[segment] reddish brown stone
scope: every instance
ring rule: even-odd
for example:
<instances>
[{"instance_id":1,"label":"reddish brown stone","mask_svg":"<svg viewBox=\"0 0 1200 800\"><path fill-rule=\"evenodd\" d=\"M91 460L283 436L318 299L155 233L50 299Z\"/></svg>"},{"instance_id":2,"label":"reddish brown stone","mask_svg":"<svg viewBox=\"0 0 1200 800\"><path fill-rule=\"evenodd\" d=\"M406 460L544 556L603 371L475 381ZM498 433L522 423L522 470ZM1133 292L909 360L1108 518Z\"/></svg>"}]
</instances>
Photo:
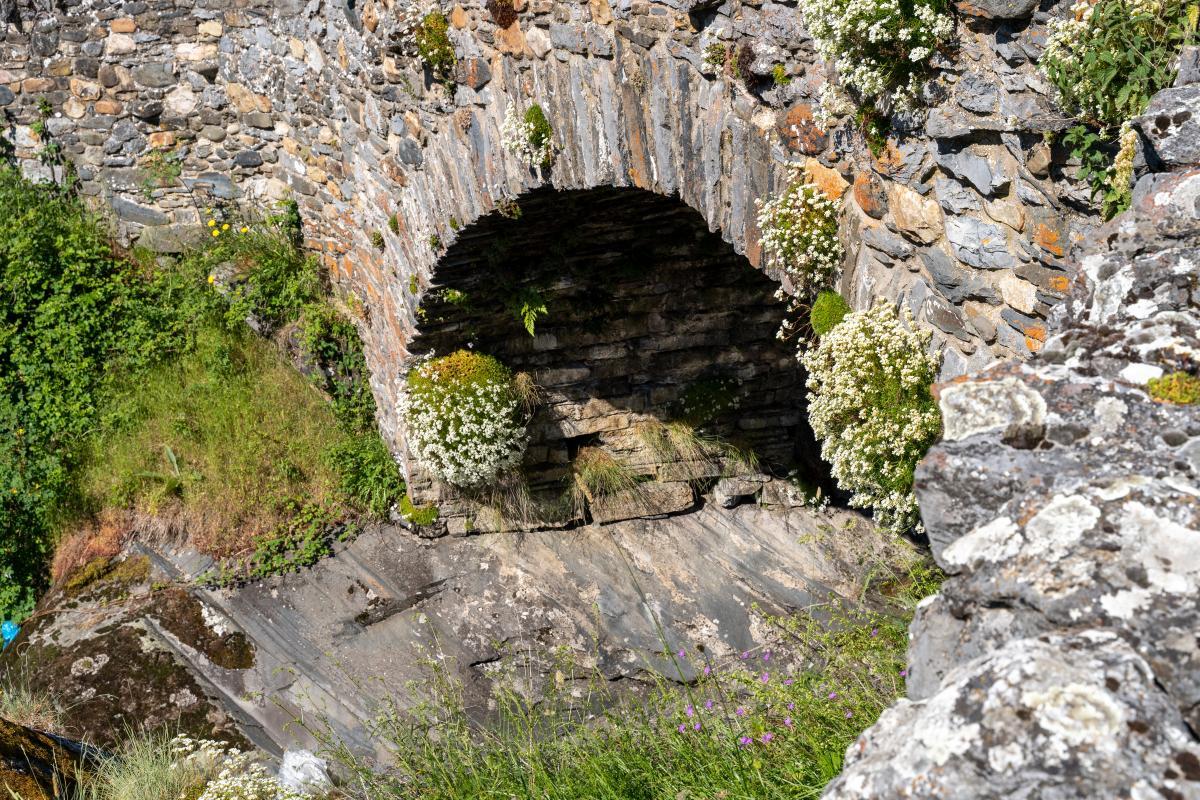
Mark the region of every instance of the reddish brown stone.
<instances>
[{"instance_id":1,"label":"reddish brown stone","mask_svg":"<svg viewBox=\"0 0 1200 800\"><path fill-rule=\"evenodd\" d=\"M827 136L825 131L815 123L811 104L800 102L791 108L779 125L779 131L790 150L808 155L815 155L822 152L827 147Z\"/></svg>"},{"instance_id":2,"label":"reddish brown stone","mask_svg":"<svg viewBox=\"0 0 1200 800\"><path fill-rule=\"evenodd\" d=\"M853 192L855 200L864 213L875 219L881 219L887 212L888 206L885 188L881 179L873 171L864 171L857 174L853 183Z\"/></svg>"}]
</instances>

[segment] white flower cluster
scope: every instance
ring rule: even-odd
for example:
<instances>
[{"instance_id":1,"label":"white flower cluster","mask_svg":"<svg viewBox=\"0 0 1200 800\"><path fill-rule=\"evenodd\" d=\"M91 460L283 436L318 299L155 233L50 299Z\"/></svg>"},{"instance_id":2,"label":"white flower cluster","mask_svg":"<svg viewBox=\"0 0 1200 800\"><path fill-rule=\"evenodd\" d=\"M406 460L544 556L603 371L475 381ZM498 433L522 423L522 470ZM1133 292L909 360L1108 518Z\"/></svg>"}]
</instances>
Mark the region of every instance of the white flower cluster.
<instances>
[{"instance_id":1,"label":"white flower cluster","mask_svg":"<svg viewBox=\"0 0 1200 800\"><path fill-rule=\"evenodd\" d=\"M929 392L940 365L940 356L928 354L931 332L919 330L907 308L902 321L894 307L883 301L867 311L852 313L822 338L818 346L800 357L808 374L809 422L822 444L822 453L839 485L853 493L851 505L872 509L879 524L901 531L919 525L919 514L912 486L914 467L940 433L941 416Z\"/></svg>"},{"instance_id":2,"label":"white flower cluster","mask_svg":"<svg viewBox=\"0 0 1200 800\"><path fill-rule=\"evenodd\" d=\"M173 769L184 768L208 777L198 800L308 800L306 795L284 786L272 775L254 753L246 753L219 742L208 740L196 740L180 735L171 742L171 751L176 760Z\"/></svg>"},{"instance_id":3,"label":"white flower cluster","mask_svg":"<svg viewBox=\"0 0 1200 800\"><path fill-rule=\"evenodd\" d=\"M399 409L406 426L407 440L411 455L438 480L460 487L476 487L492 484L499 474L519 465L527 443L527 430L522 422L521 403L510 382L497 379L467 380L439 374L435 361L427 361L410 373L408 384L401 395Z\"/></svg>"},{"instance_id":4,"label":"white flower cluster","mask_svg":"<svg viewBox=\"0 0 1200 800\"><path fill-rule=\"evenodd\" d=\"M1103 60L1099 51L1107 47L1105 23L1095 12L1098 0L1078 0L1071 6L1071 13L1066 19L1054 19L1049 22L1046 48L1038 62L1039 69L1058 89L1060 103L1068 114L1082 119L1106 122L1109 110L1104 102L1106 97L1120 88L1119 83L1111 88L1103 81ZM1136 19L1145 19L1151 27L1164 13L1164 0L1125 0L1121 16Z\"/></svg>"},{"instance_id":5,"label":"white flower cluster","mask_svg":"<svg viewBox=\"0 0 1200 800\"><path fill-rule=\"evenodd\" d=\"M398 48L402 55L411 56L418 56L418 50L416 40L416 33L426 15L432 12L437 7L427 0L421 0L417 2L412 2L396 11L396 31L393 37L393 44Z\"/></svg>"},{"instance_id":6,"label":"white flower cluster","mask_svg":"<svg viewBox=\"0 0 1200 800\"><path fill-rule=\"evenodd\" d=\"M519 111L515 103L509 103L501 128L501 138L504 148L517 155L529 167L539 167L550 163L554 154L553 140L546 136L542 141L538 141L538 131L533 123L525 119L525 114Z\"/></svg>"},{"instance_id":7,"label":"white flower cluster","mask_svg":"<svg viewBox=\"0 0 1200 800\"><path fill-rule=\"evenodd\" d=\"M922 68L940 44L948 40L954 32L954 20L949 14L938 12L928 0L913 0L910 12L905 9L910 4L895 0L800 0L799 6L820 55L835 66L843 85L864 100L902 111L913 107L920 88Z\"/></svg>"},{"instance_id":8,"label":"white flower cluster","mask_svg":"<svg viewBox=\"0 0 1200 800\"><path fill-rule=\"evenodd\" d=\"M788 276L792 292L788 312L793 313L807 306L820 291L828 286L842 259L843 249L838 236L838 218L841 201L831 199L815 184L805 182L802 170L793 169L789 186L777 197L768 201L756 200L758 212L757 221L766 266L783 271ZM786 320L780 334L781 339L794 324ZM781 288L776 294L777 299L786 299Z\"/></svg>"}]
</instances>

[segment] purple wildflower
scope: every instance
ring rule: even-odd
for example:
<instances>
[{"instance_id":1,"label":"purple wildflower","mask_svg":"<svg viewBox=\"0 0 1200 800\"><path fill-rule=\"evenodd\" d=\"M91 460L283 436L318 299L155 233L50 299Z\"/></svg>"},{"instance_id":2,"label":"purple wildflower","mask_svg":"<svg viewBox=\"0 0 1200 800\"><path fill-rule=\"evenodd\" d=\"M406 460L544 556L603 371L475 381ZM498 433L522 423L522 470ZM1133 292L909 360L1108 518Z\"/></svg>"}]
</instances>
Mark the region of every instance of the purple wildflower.
<instances>
[{"instance_id":1,"label":"purple wildflower","mask_svg":"<svg viewBox=\"0 0 1200 800\"><path fill-rule=\"evenodd\" d=\"M899 675L902 677L907 677L908 673L908 670L909 669L905 668L900 670Z\"/></svg>"},{"instance_id":2,"label":"purple wildflower","mask_svg":"<svg viewBox=\"0 0 1200 800\"><path fill-rule=\"evenodd\" d=\"M711 674L711 669L710 667L706 665L703 670L703 675L707 676Z\"/></svg>"},{"instance_id":3,"label":"purple wildflower","mask_svg":"<svg viewBox=\"0 0 1200 800\"><path fill-rule=\"evenodd\" d=\"M838 696L836 692L830 692L828 696L828 699L836 699Z\"/></svg>"},{"instance_id":4,"label":"purple wildflower","mask_svg":"<svg viewBox=\"0 0 1200 800\"><path fill-rule=\"evenodd\" d=\"M771 651L768 650L763 654L762 659L765 662L769 661L771 656Z\"/></svg>"},{"instance_id":5,"label":"purple wildflower","mask_svg":"<svg viewBox=\"0 0 1200 800\"><path fill-rule=\"evenodd\" d=\"M846 718L850 718L853 716L853 712L849 710L845 712L845 716Z\"/></svg>"},{"instance_id":6,"label":"purple wildflower","mask_svg":"<svg viewBox=\"0 0 1200 800\"><path fill-rule=\"evenodd\" d=\"M873 628L870 635L873 638L877 637L878 633L878 628Z\"/></svg>"},{"instance_id":7,"label":"purple wildflower","mask_svg":"<svg viewBox=\"0 0 1200 800\"><path fill-rule=\"evenodd\" d=\"M749 651L743 651L741 655L741 660L745 660L749 658Z\"/></svg>"},{"instance_id":8,"label":"purple wildflower","mask_svg":"<svg viewBox=\"0 0 1200 800\"><path fill-rule=\"evenodd\" d=\"M693 730L698 731L701 729L701 723L698 721L693 724Z\"/></svg>"},{"instance_id":9,"label":"purple wildflower","mask_svg":"<svg viewBox=\"0 0 1200 800\"><path fill-rule=\"evenodd\" d=\"M771 742L774 737L774 734L770 732L766 732L762 734L761 739L762 743L767 743Z\"/></svg>"},{"instance_id":10,"label":"purple wildflower","mask_svg":"<svg viewBox=\"0 0 1200 800\"><path fill-rule=\"evenodd\" d=\"M705 709L710 711L713 707L714 703L714 701L710 699L705 702Z\"/></svg>"},{"instance_id":11,"label":"purple wildflower","mask_svg":"<svg viewBox=\"0 0 1200 800\"><path fill-rule=\"evenodd\" d=\"M792 718L789 716L784 719L783 723L786 727L791 728L793 723Z\"/></svg>"},{"instance_id":12,"label":"purple wildflower","mask_svg":"<svg viewBox=\"0 0 1200 800\"><path fill-rule=\"evenodd\" d=\"M751 738L747 736L743 736L739 738L739 744L743 746L748 745L752 742Z\"/></svg>"},{"instance_id":13,"label":"purple wildflower","mask_svg":"<svg viewBox=\"0 0 1200 800\"><path fill-rule=\"evenodd\" d=\"M784 685L787 686L791 686L794 682L794 680L789 678L784 681Z\"/></svg>"},{"instance_id":14,"label":"purple wildflower","mask_svg":"<svg viewBox=\"0 0 1200 800\"><path fill-rule=\"evenodd\" d=\"M677 654L679 658L683 658L686 656L686 652L684 649L680 649Z\"/></svg>"},{"instance_id":15,"label":"purple wildflower","mask_svg":"<svg viewBox=\"0 0 1200 800\"><path fill-rule=\"evenodd\" d=\"M695 712L693 706L689 705L685 708L685 713L688 718L693 717Z\"/></svg>"},{"instance_id":16,"label":"purple wildflower","mask_svg":"<svg viewBox=\"0 0 1200 800\"><path fill-rule=\"evenodd\" d=\"M787 708L789 711L793 711L795 706L794 702L792 703L788 703Z\"/></svg>"},{"instance_id":17,"label":"purple wildflower","mask_svg":"<svg viewBox=\"0 0 1200 800\"><path fill-rule=\"evenodd\" d=\"M745 716L746 712L745 708L739 706L736 710L736 714L739 716Z\"/></svg>"},{"instance_id":18,"label":"purple wildflower","mask_svg":"<svg viewBox=\"0 0 1200 800\"><path fill-rule=\"evenodd\" d=\"M678 727L678 732L681 733L685 733L687 728L688 727L684 724L680 724Z\"/></svg>"},{"instance_id":19,"label":"purple wildflower","mask_svg":"<svg viewBox=\"0 0 1200 800\"><path fill-rule=\"evenodd\" d=\"M769 673L766 672L762 673L760 680L761 680L764 684L769 682Z\"/></svg>"}]
</instances>

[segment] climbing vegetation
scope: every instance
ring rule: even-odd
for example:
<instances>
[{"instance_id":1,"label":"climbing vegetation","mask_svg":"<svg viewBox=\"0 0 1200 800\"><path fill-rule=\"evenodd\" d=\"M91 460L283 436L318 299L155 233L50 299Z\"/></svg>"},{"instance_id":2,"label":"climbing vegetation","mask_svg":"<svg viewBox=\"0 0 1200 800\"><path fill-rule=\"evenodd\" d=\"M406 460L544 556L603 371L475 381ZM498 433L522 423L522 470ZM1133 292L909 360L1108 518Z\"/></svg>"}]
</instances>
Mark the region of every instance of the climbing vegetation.
<instances>
[{"instance_id":1,"label":"climbing vegetation","mask_svg":"<svg viewBox=\"0 0 1200 800\"><path fill-rule=\"evenodd\" d=\"M822 457L830 463L832 475L841 487L852 492L851 506L871 509L879 523L899 531L920 527L919 511L912 489L914 468L941 432L941 414L929 390L940 368L940 356L928 354L931 332L919 330L907 308L902 319L893 306L882 301L869 310L849 314L801 358L808 372L809 423L822 444Z\"/></svg>"},{"instance_id":2,"label":"climbing vegetation","mask_svg":"<svg viewBox=\"0 0 1200 800\"><path fill-rule=\"evenodd\" d=\"M1080 123L1068 131L1063 140L1081 162L1080 177L1090 183L1093 199L1099 197L1105 217L1110 217L1127 207L1130 200L1137 136L1127 123L1144 111L1153 95L1173 83L1180 48L1196 41L1200 6L1188 0L1077 0L1067 18L1050 22L1047 46L1039 62L1040 69L1056 89L1062 109Z\"/></svg>"},{"instance_id":3,"label":"climbing vegetation","mask_svg":"<svg viewBox=\"0 0 1200 800\"><path fill-rule=\"evenodd\" d=\"M461 349L447 356L427 360L409 372L400 404L400 412L405 421L409 451L417 461L437 479L460 487L480 487L494 483L498 475L519 465L527 442L522 396L510 371L493 357Z\"/></svg>"}]
</instances>

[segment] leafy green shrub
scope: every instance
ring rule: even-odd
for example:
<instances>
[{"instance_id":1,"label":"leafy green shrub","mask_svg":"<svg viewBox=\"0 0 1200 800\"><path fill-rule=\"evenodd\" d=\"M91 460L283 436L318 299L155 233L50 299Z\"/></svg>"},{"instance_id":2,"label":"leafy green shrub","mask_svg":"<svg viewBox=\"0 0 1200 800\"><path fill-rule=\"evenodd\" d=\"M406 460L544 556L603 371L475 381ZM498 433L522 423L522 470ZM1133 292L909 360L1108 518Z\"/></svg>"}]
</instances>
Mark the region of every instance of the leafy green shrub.
<instances>
[{"instance_id":1,"label":"leafy green shrub","mask_svg":"<svg viewBox=\"0 0 1200 800\"><path fill-rule=\"evenodd\" d=\"M338 478L338 488L342 496L377 518L385 518L391 508L405 496L405 485L394 459L380 436L373 431L344 439L326 450L326 457Z\"/></svg>"},{"instance_id":2,"label":"leafy green shrub","mask_svg":"<svg viewBox=\"0 0 1200 800\"><path fill-rule=\"evenodd\" d=\"M945 0L929 0L860 2L856 0L801 0L799 6L807 28L822 58L835 66L843 86L859 104L873 105L882 110L903 110L915 107L921 84L928 77L930 57L954 34L954 22ZM830 92L837 91L829 84L828 91L822 98L822 106L829 114L838 114L840 102Z\"/></svg>"},{"instance_id":3,"label":"leafy green shrub","mask_svg":"<svg viewBox=\"0 0 1200 800\"><path fill-rule=\"evenodd\" d=\"M476 487L493 483L499 474L519 464L527 442L520 397L511 372L493 357L461 350L450 355L427 361L409 372L400 407L405 422L409 448L415 459L437 479L457 486Z\"/></svg>"},{"instance_id":4,"label":"leafy green shrub","mask_svg":"<svg viewBox=\"0 0 1200 800\"><path fill-rule=\"evenodd\" d=\"M810 324L816 336L823 336L841 322L845 316L851 312L850 306L840 294L834 291L822 291L814 302L810 312Z\"/></svg>"},{"instance_id":5,"label":"leafy green shrub","mask_svg":"<svg viewBox=\"0 0 1200 800\"><path fill-rule=\"evenodd\" d=\"M841 487L852 492L851 506L872 509L879 523L900 531L919 526L919 511L912 490L914 468L940 433L941 416L930 390L940 367L940 357L928 354L931 333L918 330L907 308L902 322L893 306L882 301L869 310L850 314L801 358L808 372L809 421L816 436L822 441L822 457L831 464L831 473Z\"/></svg>"},{"instance_id":6,"label":"leafy green shrub","mask_svg":"<svg viewBox=\"0 0 1200 800\"><path fill-rule=\"evenodd\" d=\"M68 193L54 186L35 186L10 169L0 171L0 305L0 513L0 617L19 617L28 612L38 591L45 585L45 568L54 526L78 504L78 492L73 480L84 441L94 428L109 384L127 371L141 368L187 348L195 336L191 321L217 307L215 292L188 292L189 279L179 271L145 275L139 268L115 256L105 227Z\"/></svg>"},{"instance_id":7,"label":"leafy green shrub","mask_svg":"<svg viewBox=\"0 0 1200 800\"><path fill-rule=\"evenodd\" d=\"M703 52L702 65L713 70L718 71L723 70L727 56L727 48L725 44L718 42L714 42L706 46Z\"/></svg>"},{"instance_id":8,"label":"leafy green shrub","mask_svg":"<svg viewBox=\"0 0 1200 800\"><path fill-rule=\"evenodd\" d=\"M408 521L419 526L430 525L439 518L439 509L433 505L418 507L412 502L410 495L406 494L401 499L399 506L400 514Z\"/></svg>"},{"instance_id":9,"label":"leafy green shrub","mask_svg":"<svg viewBox=\"0 0 1200 800\"><path fill-rule=\"evenodd\" d=\"M457 60L453 45L448 34L448 20L440 10L434 10L423 17L413 34L418 54L422 62L441 80L448 81L452 78Z\"/></svg>"},{"instance_id":10,"label":"leafy green shrub","mask_svg":"<svg viewBox=\"0 0 1200 800\"><path fill-rule=\"evenodd\" d=\"M1136 134L1124 126L1144 111L1153 95L1172 84L1177 68L1177 58L1182 46L1195 41L1200 6L1186 0L1082 0L1073 6L1069 17L1051 22L1046 49L1038 66L1057 90L1062 109L1082 123L1070 130L1064 140L1081 163L1080 177L1090 183L1094 197L1101 197L1104 216L1111 217L1129 205Z\"/></svg>"},{"instance_id":11,"label":"leafy green shrub","mask_svg":"<svg viewBox=\"0 0 1200 800\"><path fill-rule=\"evenodd\" d=\"M1200 403L1200 378L1185 372L1177 371L1158 378L1153 378L1149 380L1147 389L1150 395L1154 399L1176 404L1191 405Z\"/></svg>"}]
</instances>

